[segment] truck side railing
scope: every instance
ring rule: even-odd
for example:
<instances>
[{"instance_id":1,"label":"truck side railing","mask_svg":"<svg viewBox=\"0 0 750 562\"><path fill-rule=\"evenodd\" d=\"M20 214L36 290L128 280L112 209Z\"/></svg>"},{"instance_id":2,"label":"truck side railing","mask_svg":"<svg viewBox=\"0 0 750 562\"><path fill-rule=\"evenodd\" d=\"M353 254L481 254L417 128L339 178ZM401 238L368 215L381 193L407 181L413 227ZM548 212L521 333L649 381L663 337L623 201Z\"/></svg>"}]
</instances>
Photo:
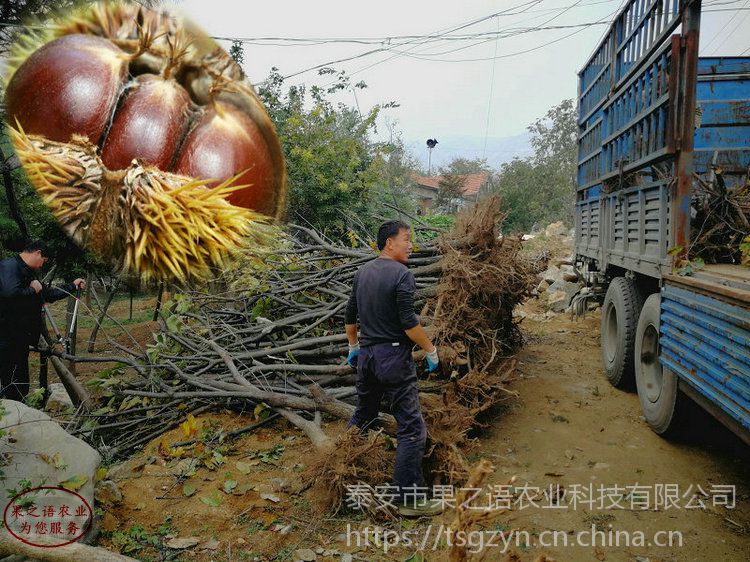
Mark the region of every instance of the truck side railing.
<instances>
[{"instance_id":1,"label":"truck side railing","mask_svg":"<svg viewBox=\"0 0 750 562\"><path fill-rule=\"evenodd\" d=\"M579 191L598 192L603 181L650 163L675 152L675 141L676 105L669 102L677 100L678 68L672 68L672 54L679 47L667 38L681 22L683 9L693 2L682 0L631 0L620 12L600 45L579 74L579 146L578 179Z\"/></svg>"},{"instance_id":2,"label":"truck side railing","mask_svg":"<svg viewBox=\"0 0 750 562\"><path fill-rule=\"evenodd\" d=\"M656 277L672 265L669 248L681 242L686 247L689 219L689 199L692 176L692 132L695 101L695 76L697 72L697 24L700 12L700 0L630 0L621 10L592 56L579 73L579 114L576 245L579 254L598 261L600 266L616 265ZM681 25L681 34L671 35ZM637 181L629 176L639 171Z\"/></svg>"}]
</instances>

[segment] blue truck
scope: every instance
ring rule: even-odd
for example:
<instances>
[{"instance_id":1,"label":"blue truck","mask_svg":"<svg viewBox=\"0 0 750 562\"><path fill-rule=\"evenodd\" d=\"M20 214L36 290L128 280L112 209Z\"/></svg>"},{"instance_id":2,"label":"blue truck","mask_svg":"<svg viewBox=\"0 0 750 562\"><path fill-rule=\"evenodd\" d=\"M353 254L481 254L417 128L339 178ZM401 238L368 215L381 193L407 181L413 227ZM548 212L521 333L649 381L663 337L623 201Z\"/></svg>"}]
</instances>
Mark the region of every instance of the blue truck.
<instances>
[{"instance_id":1,"label":"blue truck","mask_svg":"<svg viewBox=\"0 0 750 562\"><path fill-rule=\"evenodd\" d=\"M601 349L605 375L616 388L636 387L645 419L654 431L665 436L680 428L691 411L691 402L703 407L750 445L750 268L736 263L709 264L686 275L676 273L676 261L689 258L694 181L710 178L719 169L728 189L747 189L750 160L750 57L698 58L701 5L697 0L628 0L579 74L578 113L578 150L575 258L593 294L602 296Z\"/></svg>"}]
</instances>

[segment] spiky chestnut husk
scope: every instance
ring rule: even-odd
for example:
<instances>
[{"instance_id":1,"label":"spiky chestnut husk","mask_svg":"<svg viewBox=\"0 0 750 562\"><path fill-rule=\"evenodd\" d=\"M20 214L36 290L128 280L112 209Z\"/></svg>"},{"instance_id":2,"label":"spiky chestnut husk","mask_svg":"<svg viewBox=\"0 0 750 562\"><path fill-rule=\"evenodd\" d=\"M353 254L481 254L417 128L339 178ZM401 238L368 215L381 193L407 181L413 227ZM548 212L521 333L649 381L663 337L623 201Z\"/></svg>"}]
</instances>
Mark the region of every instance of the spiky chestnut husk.
<instances>
[{"instance_id":1,"label":"spiky chestnut husk","mask_svg":"<svg viewBox=\"0 0 750 562\"><path fill-rule=\"evenodd\" d=\"M126 170L110 171L102 164L93 145L84 137L75 137L71 143L59 143L10 127L9 132L16 152L25 164L30 181L68 234L81 246L101 256L120 256L110 264L124 275L138 276L144 281L171 279L181 281L212 278L215 269L224 267L236 252L255 247L268 247L277 236L277 229L269 223L268 217L248 209L231 205L225 198L244 186L232 186L229 181L214 188L208 188L205 181L169 173L135 162Z\"/></svg>"},{"instance_id":2,"label":"spiky chestnut husk","mask_svg":"<svg viewBox=\"0 0 750 562\"><path fill-rule=\"evenodd\" d=\"M282 218L285 209L287 192L287 179L282 150L272 122L251 84L244 79L240 67L211 39L186 20L181 20L166 11L151 10L129 3L108 2L84 6L49 25L47 30L24 37L13 48L5 77L10 77L28 57L51 40L73 34L91 34L108 40L130 56L130 74L152 73L157 75L169 65L176 80L185 87L194 103L203 107L196 119L207 112L218 102L229 104L240 110L254 122L256 142L260 138L265 147L259 151L259 162L245 168L222 167L223 176L216 177L203 177L216 185L236 175L242 183L250 183L243 196L239 190L233 197L234 204L257 204L254 210L264 212L276 219ZM265 200L260 206L260 193L273 194L271 200ZM264 178L256 174L261 168L270 171ZM257 171L255 175L243 176L248 167ZM217 138L226 145L231 145L232 139ZM177 64L172 63L177 50L179 54ZM233 158L238 164L247 158ZM146 155L137 154L133 156L148 159ZM26 126L27 132L35 134L34 130ZM224 126L223 131L232 130Z\"/></svg>"},{"instance_id":3,"label":"spiky chestnut husk","mask_svg":"<svg viewBox=\"0 0 750 562\"><path fill-rule=\"evenodd\" d=\"M267 217L244 208L233 206L226 201L226 196L244 186L231 186L231 181L210 189L205 181L163 172L160 170L136 165L128 169L124 179L125 189L120 196L121 204L116 207L126 212L123 222L127 225L125 269L132 272L157 271L169 271L176 279L185 280L188 273L201 278L211 277L213 268L226 268L230 248L234 252L244 247L250 242L258 246L267 247L275 237L274 228L264 222Z\"/></svg>"},{"instance_id":4,"label":"spiky chestnut husk","mask_svg":"<svg viewBox=\"0 0 750 562\"><path fill-rule=\"evenodd\" d=\"M206 185L219 186L217 194L248 205L277 219L283 214L286 195L286 175L281 148L272 123L251 85L243 80L242 71L215 42L190 25L165 12L148 10L132 4L103 3L85 6L20 38L13 47L5 72L6 86L30 72L22 66L57 39L57 44L102 43L105 61L115 62L93 74L120 75L123 59L131 80L122 86L119 102L113 107L109 95L95 96L85 102L101 111L91 111L83 117L108 114L100 98L108 100L111 122L102 131L100 121L90 128L73 126L62 132L31 128L27 133L45 133L45 137L33 141L43 147L41 154L28 151L29 173L70 237L83 246L96 251L106 261L119 264L124 271L143 264L145 277L172 277L206 276L211 264L218 265L221 252L209 246L205 256L198 251L196 259L160 259L142 247L144 237L129 249L119 232L139 232L142 223L124 224L127 213L122 213L117 205L135 205L141 219L153 218L143 213L160 213L160 205L146 205L145 194L150 194L166 209L173 205L163 197L178 197L177 207L192 208L186 197L205 199ZM126 186L126 178L133 179L130 164L134 157L156 164L163 170L172 170L179 158L182 139L192 131L230 147L239 144L240 157L230 149L226 157L237 165L222 167L223 177L174 179L171 175L145 167L151 188ZM139 146L137 130L124 114L118 121L118 111L128 112L129 105L145 108L153 102L161 108L151 112L154 128L165 132L161 146ZM190 98L189 118L170 130L165 115L182 116L183 93L159 99L159 88L141 86L161 78L176 93L183 87ZM187 240L174 246L196 250L190 229L199 229L204 217L186 229L173 227L162 232L165 237L180 235ZM230 106L222 112L233 116L229 127L201 124L201 116L220 114L223 105ZM94 148L79 133L96 142L99 137L109 169L100 168ZM32 88L16 87L15 101L22 105L38 92ZM250 230L250 238L259 244L268 239L263 230L253 231L262 221L258 219ZM44 142L69 133L67 148ZM241 152L249 148L257 149L257 161L248 161ZM250 135L237 131L237 124L252 120ZM207 146L194 142L185 146L202 154ZM70 113L63 103L56 114L62 116ZM46 158L46 149L57 151L55 158ZM23 117L24 107L13 111ZM44 70L55 72L56 63ZM269 172L265 177L257 172L264 169ZM100 181L88 181L99 173ZM234 244L230 235L224 242ZM149 226L151 234L160 232Z\"/></svg>"}]
</instances>

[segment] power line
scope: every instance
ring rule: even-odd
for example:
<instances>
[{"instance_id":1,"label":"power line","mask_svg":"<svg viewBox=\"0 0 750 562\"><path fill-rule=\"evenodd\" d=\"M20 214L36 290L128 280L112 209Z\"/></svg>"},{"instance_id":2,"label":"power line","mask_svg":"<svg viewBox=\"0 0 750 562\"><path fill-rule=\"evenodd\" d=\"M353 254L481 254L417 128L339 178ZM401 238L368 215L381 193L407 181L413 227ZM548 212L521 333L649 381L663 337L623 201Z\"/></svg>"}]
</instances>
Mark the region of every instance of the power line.
<instances>
[{"instance_id":1,"label":"power line","mask_svg":"<svg viewBox=\"0 0 750 562\"><path fill-rule=\"evenodd\" d=\"M534 48L498 56L466 59L448 59L428 58L430 54L425 54L420 56L408 53L403 53L407 56L421 60L437 62L478 62L502 58L507 58L536 50L547 45L555 43L578 33L586 28L598 25L604 25L610 22L608 19L612 14L599 21L583 24L567 26L560 26L546 29L558 29L581 28L569 34ZM448 54L489 41L488 40L468 46L447 51L442 54ZM514 37L529 32L537 31L535 28L529 30L501 37L506 38Z\"/></svg>"},{"instance_id":2,"label":"power line","mask_svg":"<svg viewBox=\"0 0 750 562\"><path fill-rule=\"evenodd\" d=\"M736 18L739 13L739 9L719 30L703 47L707 49L709 45L711 45L719 36L723 30L727 28L732 21ZM742 7L745 8L750 0L745 0L745 1Z\"/></svg>"},{"instance_id":3,"label":"power line","mask_svg":"<svg viewBox=\"0 0 750 562\"><path fill-rule=\"evenodd\" d=\"M727 40L730 37L739 29L746 19L750 16L750 11L743 16L743 18L738 21L736 26L728 33L724 37L719 44L715 46L713 54L719 53L718 52L721 47Z\"/></svg>"},{"instance_id":4,"label":"power line","mask_svg":"<svg viewBox=\"0 0 750 562\"><path fill-rule=\"evenodd\" d=\"M275 42L272 46L297 46L297 44L312 44L347 43L370 44L381 44L399 40L415 40L425 38L432 38L440 40L464 40L480 34L452 36L454 35L434 34L413 35L397 35L377 37L309 37L305 38L297 37L235 37L213 36L214 39L226 41L238 41L244 43L264 45L266 41L282 41L291 45L283 45ZM579 8L615 2L620 0L601 0L593 2L585 3L578 2L566 7L549 8L541 10L531 10L527 9L517 12L505 12L491 15L484 19L491 18L495 16L508 16L519 15L523 13L547 13L574 8ZM730 2L737 2L743 0L730 0ZM527 4L522 4L516 7L521 7ZM541 2L529 2L535 4Z\"/></svg>"},{"instance_id":5,"label":"power line","mask_svg":"<svg viewBox=\"0 0 750 562\"><path fill-rule=\"evenodd\" d=\"M340 43L354 43L378 45L387 44L396 37L391 37L380 40L371 39L366 41L351 39L344 40L334 39L312 39L302 40L286 39L290 43L272 43L256 42L249 40L232 39L231 37L212 37L218 40L230 42L238 41L244 44L249 44L259 46L305 47ZM486 31L469 34L440 36L430 35L418 35L400 36L400 38L424 39L423 43L436 42L452 42L467 41L480 38L484 38L491 41L498 37L503 37L502 30L496 31ZM562 29L577 27L600 23L601 22L583 22L585 23L551 26L539 26L519 28L502 28L505 30L509 29L514 30L512 36L519 32L529 32Z\"/></svg>"},{"instance_id":6,"label":"power line","mask_svg":"<svg viewBox=\"0 0 750 562\"><path fill-rule=\"evenodd\" d=\"M501 15L522 7L526 6L530 7L537 4L541 3L542 0L532 0L532 1L517 5L507 9L469 22L446 30L439 30L428 36L429 38L443 36L456 31L467 28L487 20L493 17ZM373 54L379 52L387 52L392 50L396 47L407 45L415 42L415 40L411 40L392 47L376 49L349 58L348 60L352 60ZM318 65L284 76L285 79L308 72L308 71L326 67L339 61ZM389 60L394 57L389 57L382 62ZM419 45L412 46L412 49Z\"/></svg>"},{"instance_id":7,"label":"power line","mask_svg":"<svg viewBox=\"0 0 750 562\"><path fill-rule=\"evenodd\" d=\"M480 62L490 60L509 58L535 51L550 45L564 40L579 33L588 27L601 23L602 24L607 23L608 18L614 14L610 14L604 18L601 22L595 22L579 29L573 32L563 36L534 47L493 57L470 58L460 59L443 59L427 58L411 54L405 54L407 56L421 60L435 62L457 63L474 62Z\"/></svg>"},{"instance_id":8,"label":"power line","mask_svg":"<svg viewBox=\"0 0 750 562\"><path fill-rule=\"evenodd\" d=\"M408 52L417 46L408 49L406 52L393 50L397 53L391 56L349 73L349 77L359 73L400 56L409 56L413 58L420 58L415 55ZM542 23L541 25L544 25L552 21L570 9L580 4L581 0L578 0L575 4L561 8L561 11L556 15ZM482 21L488 19L482 17ZM536 17L530 19L536 19Z\"/></svg>"},{"instance_id":9,"label":"power line","mask_svg":"<svg viewBox=\"0 0 750 562\"><path fill-rule=\"evenodd\" d=\"M496 61L497 52L499 40L499 33L498 34L495 39L494 55L492 63L492 68L488 101L487 113L485 131L485 135L483 147L482 158L486 158L486 150L489 131L492 102L494 86ZM499 17L497 23L499 32Z\"/></svg>"}]
</instances>

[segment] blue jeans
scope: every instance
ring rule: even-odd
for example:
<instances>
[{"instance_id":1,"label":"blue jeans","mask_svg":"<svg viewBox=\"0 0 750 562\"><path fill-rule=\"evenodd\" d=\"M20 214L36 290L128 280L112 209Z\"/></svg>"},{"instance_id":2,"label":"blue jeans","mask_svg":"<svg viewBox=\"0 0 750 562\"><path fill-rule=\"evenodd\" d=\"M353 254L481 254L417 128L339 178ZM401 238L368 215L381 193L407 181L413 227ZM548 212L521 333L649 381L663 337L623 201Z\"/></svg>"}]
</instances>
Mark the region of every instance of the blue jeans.
<instances>
[{"instance_id":1,"label":"blue jeans","mask_svg":"<svg viewBox=\"0 0 750 562\"><path fill-rule=\"evenodd\" d=\"M424 479L422 473L422 461L424 453L427 433L419 402L416 371L411 354L411 346L403 343L397 346L390 343L385 343L362 347L358 359L356 388L358 397L357 406L348 426L357 425L363 432L376 426L382 398L390 402L392 413L397 421L397 447L393 483L399 490L414 486L424 486Z\"/></svg>"}]
</instances>

